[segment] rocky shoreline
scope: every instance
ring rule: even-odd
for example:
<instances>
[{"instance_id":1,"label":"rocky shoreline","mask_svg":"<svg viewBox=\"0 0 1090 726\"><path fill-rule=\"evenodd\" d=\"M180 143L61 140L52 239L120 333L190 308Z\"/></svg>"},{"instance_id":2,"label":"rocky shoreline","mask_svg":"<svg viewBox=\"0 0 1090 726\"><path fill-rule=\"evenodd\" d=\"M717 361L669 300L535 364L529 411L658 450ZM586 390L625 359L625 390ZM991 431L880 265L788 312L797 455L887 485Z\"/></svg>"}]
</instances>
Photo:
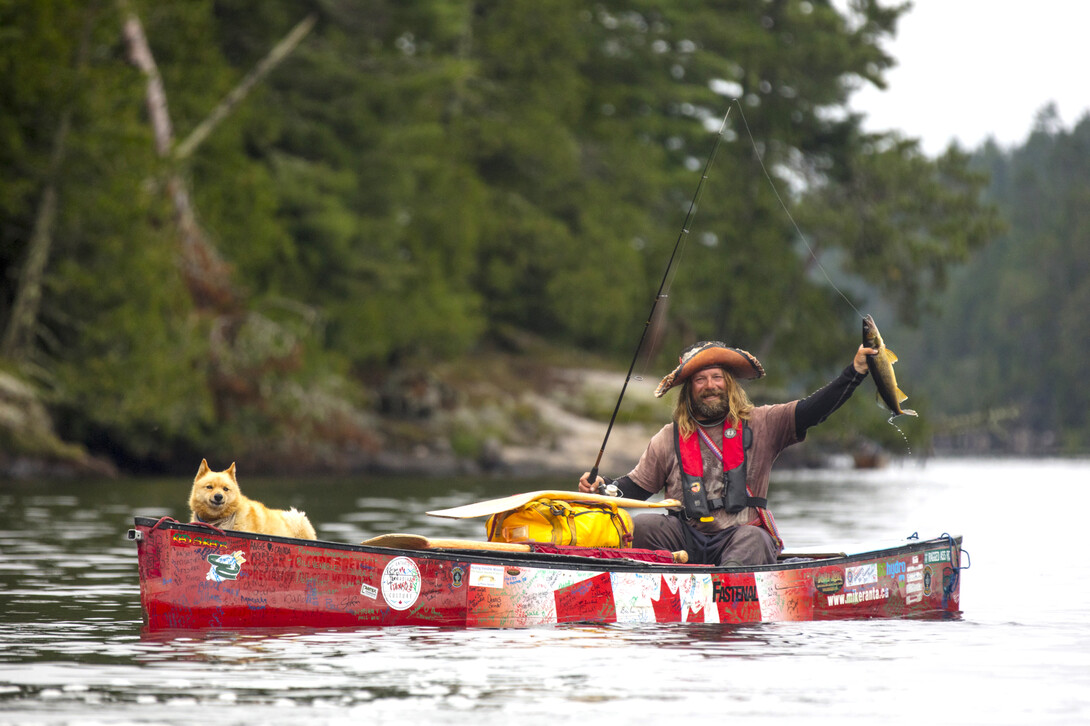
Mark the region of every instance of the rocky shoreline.
<instances>
[{"instance_id":1,"label":"rocky shoreline","mask_svg":"<svg viewBox=\"0 0 1090 726\"><path fill-rule=\"evenodd\" d=\"M376 410L354 411L351 434L340 440L266 442L252 445L250 452L238 450L198 452L194 460L237 461L250 473L266 475L396 475L420 477L469 476L524 478L547 476L571 479L572 484L597 461L617 397L626 380L623 373L597 369L523 364L513 367L529 379L528 385L509 375L510 362L472 379L432 372L390 377L380 389ZM46 406L30 385L0 370L0 481L70 478L111 478L137 473L57 437ZM620 413L610 432L598 471L614 478L628 472L636 463L651 437L669 420L671 403L653 397L655 381L630 379ZM786 451L777 462L777 468L809 468L829 465L830 458L804 444ZM195 471L195 464L187 456L149 473L171 475Z\"/></svg>"},{"instance_id":2,"label":"rocky shoreline","mask_svg":"<svg viewBox=\"0 0 1090 726\"><path fill-rule=\"evenodd\" d=\"M609 419L602 401L596 402L594 415L585 410L596 392L616 396L624 380L623 374L579 369L549 369L546 376L550 384L510 396L494 385L483 395L444 398L434 391L440 384L415 388L415 400L385 407L392 410L366 415L377 435L369 446L342 447L307 462L305 470L325 474L396 474L422 476L480 475L527 477L539 475L577 476L595 465ZM91 454L78 445L62 441L55 432L48 410L30 384L0 371L0 479L109 478L125 474L114 462ZM599 470L614 475L629 471L658 426L636 422L622 415L611 431ZM269 474L291 470L271 457L266 461L248 461L247 470ZM625 402L654 400L649 392L630 384ZM471 444L458 446L459 437L469 437ZM659 402L665 419L667 406ZM420 404L435 399L435 405Z\"/></svg>"},{"instance_id":3,"label":"rocky shoreline","mask_svg":"<svg viewBox=\"0 0 1090 726\"><path fill-rule=\"evenodd\" d=\"M504 387L489 385L487 392L475 391L464 400L453 404L421 406L420 399L442 400L446 397L418 385L404 389L417 391L415 402L403 402L394 408L401 412L428 410L415 423L430 434L428 443L405 448L404 442L386 440L390 445L372 453L362 453L348 468L352 473L407 474L420 476L485 475L522 478L544 475L576 477L594 466L605 438L612 407L625 379L622 373L572 368L551 368L537 373L533 390L510 395ZM661 423L644 422L622 413L610 432L599 470L604 474L619 475L630 470ZM629 382L624 407L644 410L657 403L663 422L669 414L668 405L653 398L653 388ZM455 444L461 435L478 440L472 451L459 451Z\"/></svg>"},{"instance_id":4,"label":"rocky shoreline","mask_svg":"<svg viewBox=\"0 0 1090 726\"><path fill-rule=\"evenodd\" d=\"M86 477L114 477L118 472L113 463L91 455L80 446L62 441L55 432L49 413L35 390L25 382L6 372L0 370L0 478L17 479Z\"/></svg>"}]
</instances>

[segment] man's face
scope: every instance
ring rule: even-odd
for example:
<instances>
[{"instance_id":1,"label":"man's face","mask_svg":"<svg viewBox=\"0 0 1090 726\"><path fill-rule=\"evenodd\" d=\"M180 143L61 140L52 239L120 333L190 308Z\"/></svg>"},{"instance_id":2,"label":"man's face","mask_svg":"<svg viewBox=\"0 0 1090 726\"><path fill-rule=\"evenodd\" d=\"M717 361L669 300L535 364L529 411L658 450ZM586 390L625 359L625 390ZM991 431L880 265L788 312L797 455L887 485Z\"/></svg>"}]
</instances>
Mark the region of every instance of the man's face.
<instances>
[{"instance_id":1,"label":"man's face","mask_svg":"<svg viewBox=\"0 0 1090 726\"><path fill-rule=\"evenodd\" d=\"M713 418L724 415L727 411L729 404L726 375L722 369L717 367L702 369L691 377L691 394L694 411L703 419Z\"/></svg>"}]
</instances>

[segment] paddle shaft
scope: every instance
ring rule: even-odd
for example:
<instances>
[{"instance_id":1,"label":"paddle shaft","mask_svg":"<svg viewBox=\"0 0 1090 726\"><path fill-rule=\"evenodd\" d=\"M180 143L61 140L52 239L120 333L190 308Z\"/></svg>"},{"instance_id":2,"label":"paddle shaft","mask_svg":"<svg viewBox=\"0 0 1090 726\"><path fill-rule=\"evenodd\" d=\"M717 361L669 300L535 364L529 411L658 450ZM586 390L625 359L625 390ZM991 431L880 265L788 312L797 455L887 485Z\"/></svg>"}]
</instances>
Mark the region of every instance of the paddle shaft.
<instances>
[{"instance_id":1,"label":"paddle shaft","mask_svg":"<svg viewBox=\"0 0 1090 726\"><path fill-rule=\"evenodd\" d=\"M364 545L386 547L398 549L426 550L449 549L508 552L533 552L532 544L527 543L514 543L494 541L483 541L459 539L434 539L412 534L388 534L379 536L360 542ZM687 564L689 555L684 549L670 553L675 564Z\"/></svg>"},{"instance_id":2,"label":"paddle shaft","mask_svg":"<svg viewBox=\"0 0 1090 726\"><path fill-rule=\"evenodd\" d=\"M684 238L689 232L690 223L695 211L703 186L720 145L731 108L729 106L715 141L707 160L680 232L674 246L657 293L654 299L643 330L638 342L625 379L612 414L599 452L588 478L589 483L594 486L607 443L618 414L625 393L652 322L657 305L662 298L667 297L664 293L674 261Z\"/></svg>"}]
</instances>

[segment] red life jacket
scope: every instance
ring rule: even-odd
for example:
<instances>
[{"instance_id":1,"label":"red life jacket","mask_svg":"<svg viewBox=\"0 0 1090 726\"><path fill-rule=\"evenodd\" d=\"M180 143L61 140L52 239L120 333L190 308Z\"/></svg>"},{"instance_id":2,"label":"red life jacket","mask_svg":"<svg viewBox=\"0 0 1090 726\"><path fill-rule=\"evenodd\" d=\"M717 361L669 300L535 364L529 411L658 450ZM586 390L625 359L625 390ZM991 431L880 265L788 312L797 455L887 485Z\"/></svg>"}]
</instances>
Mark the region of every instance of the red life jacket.
<instances>
[{"instance_id":1,"label":"red life jacket","mask_svg":"<svg viewBox=\"0 0 1090 726\"><path fill-rule=\"evenodd\" d=\"M747 453L752 443L752 432L747 422L741 421L732 429L724 425L722 441L717 444L701 429L688 436L682 436L675 421L674 428L675 451L681 473L685 513L688 517L705 521L712 521L711 511L722 508L731 513L736 513L748 506L756 509L761 525L769 532L782 552L783 544L773 518L767 507L767 498L753 497L746 481ZM702 436L709 448L722 462L724 488L722 497L709 499L703 481L704 470L700 442Z\"/></svg>"}]
</instances>

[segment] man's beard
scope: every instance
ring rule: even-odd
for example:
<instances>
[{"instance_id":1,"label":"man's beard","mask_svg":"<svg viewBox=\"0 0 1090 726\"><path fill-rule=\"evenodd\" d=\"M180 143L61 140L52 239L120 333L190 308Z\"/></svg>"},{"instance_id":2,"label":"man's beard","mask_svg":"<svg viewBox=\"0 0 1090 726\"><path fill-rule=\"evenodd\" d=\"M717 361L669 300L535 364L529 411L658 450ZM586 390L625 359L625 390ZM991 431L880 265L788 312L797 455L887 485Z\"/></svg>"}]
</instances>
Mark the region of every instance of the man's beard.
<instances>
[{"instance_id":1,"label":"man's beard","mask_svg":"<svg viewBox=\"0 0 1090 726\"><path fill-rule=\"evenodd\" d=\"M705 394L705 397L693 397L693 412L698 420L707 421L722 418L729 410L729 400L726 392L717 392L713 394Z\"/></svg>"}]
</instances>

